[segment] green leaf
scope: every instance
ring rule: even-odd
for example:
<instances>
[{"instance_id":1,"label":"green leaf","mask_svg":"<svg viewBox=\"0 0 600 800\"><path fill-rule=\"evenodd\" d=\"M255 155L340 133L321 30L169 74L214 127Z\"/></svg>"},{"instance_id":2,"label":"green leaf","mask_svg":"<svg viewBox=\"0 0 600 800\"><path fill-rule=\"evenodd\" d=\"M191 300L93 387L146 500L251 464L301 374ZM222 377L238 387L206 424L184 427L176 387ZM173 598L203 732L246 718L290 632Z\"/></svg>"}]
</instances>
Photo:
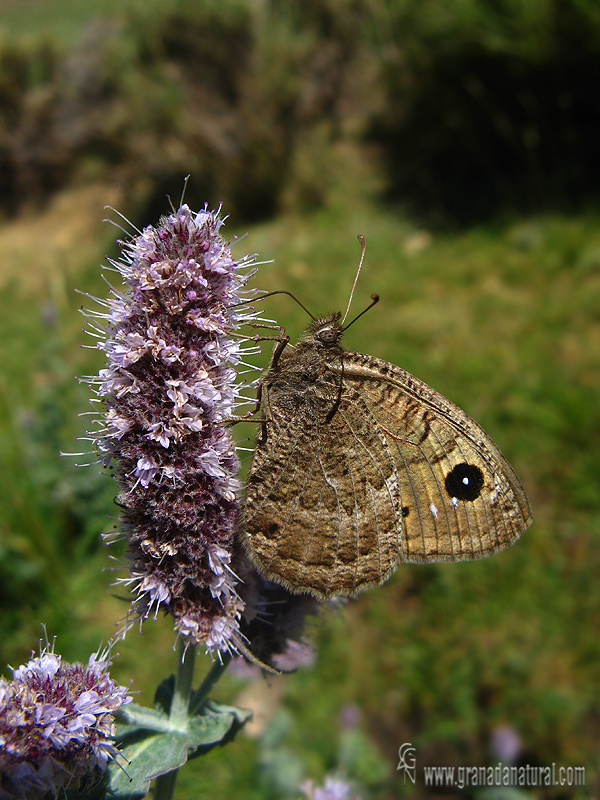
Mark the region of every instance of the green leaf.
<instances>
[{"instance_id":1,"label":"green leaf","mask_svg":"<svg viewBox=\"0 0 600 800\"><path fill-rule=\"evenodd\" d=\"M114 763L109 766L111 795L122 800L144 797L148 793L150 782L160 776L183 766L189 758L196 757L206 752L216 745L228 742L251 716L251 712L233 707L207 702L201 714L188 719L183 728L176 728L168 717L161 712L130 704L124 709L117 727L117 737L124 745L121 752L128 761L124 771Z\"/></svg>"},{"instance_id":2,"label":"green leaf","mask_svg":"<svg viewBox=\"0 0 600 800\"><path fill-rule=\"evenodd\" d=\"M237 722L242 725L251 719L253 712L250 710L226 705L211 701L207 701L199 714L206 714L211 716L228 714L233 716Z\"/></svg>"},{"instance_id":3,"label":"green leaf","mask_svg":"<svg viewBox=\"0 0 600 800\"><path fill-rule=\"evenodd\" d=\"M226 719L229 725L220 739L213 742L200 742L194 751L187 756L191 759L203 754L217 744L223 745L233 740L235 736L244 724L252 718L252 711L231 706L227 706L210 701L206 703L202 710L204 716L197 715L190 720L190 727L193 728L205 718L211 718L216 721L220 720L222 725ZM201 730L196 731L201 736Z\"/></svg>"},{"instance_id":4,"label":"green leaf","mask_svg":"<svg viewBox=\"0 0 600 800\"><path fill-rule=\"evenodd\" d=\"M148 732L166 732L173 728L168 716L161 711L148 708L132 703L121 708L116 716L116 736L118 740L123 741L141 733L144 734Z\"/></svg>"}]
</instances>

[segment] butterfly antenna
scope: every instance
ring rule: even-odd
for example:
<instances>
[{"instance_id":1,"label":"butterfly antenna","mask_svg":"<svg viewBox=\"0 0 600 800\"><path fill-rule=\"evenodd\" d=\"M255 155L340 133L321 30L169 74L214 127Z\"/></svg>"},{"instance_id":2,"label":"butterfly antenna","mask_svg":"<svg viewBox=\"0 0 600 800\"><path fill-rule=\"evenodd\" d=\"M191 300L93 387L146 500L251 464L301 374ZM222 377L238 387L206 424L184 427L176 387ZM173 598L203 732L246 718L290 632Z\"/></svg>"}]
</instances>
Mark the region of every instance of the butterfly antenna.
<instances>
[{"instance_id":1,"label":"butterfly antenna","mask_svg":"<svg viewBox=\"0 0 600 800\"><path fill-rule=\"evenodd\" d=\"M347 308L343 318L341 322L342 327L348 315L352 300L364 259L366 247L366 242L363 236L359 234L357 237L361 245L362 249L361 257L354 281L354 283L350 295Z\"/></svg>"},{"instance_id":2,"label":"butterfly antenna","mask_svg":"<svg viewBox=\"0 0 600 800\"><path fill-rule=\"evenodd\" d=\"M246 301L242 301L235 305L240 305L244 303L251 302L259 302L269 297L280 294L285 294L292 298L311 318L314 322L316 320L315 316L309 311L297 297L288 291L284 290L277 290L263 295Z\"/></svg>"},{"instance_id":3,"label":"butterfly antenna","mask_svg":"<svg viewBox=\"0 0 600 800\"><path fill-rule=\"evenodd\" d=\"M372 302L362 311L349 323L345 327L341 328L341 332L345 331L352 325L361 317L375 305L379 302L380 298L378 294L372 294L371 297Z\"/></svg>"}]
</instances>

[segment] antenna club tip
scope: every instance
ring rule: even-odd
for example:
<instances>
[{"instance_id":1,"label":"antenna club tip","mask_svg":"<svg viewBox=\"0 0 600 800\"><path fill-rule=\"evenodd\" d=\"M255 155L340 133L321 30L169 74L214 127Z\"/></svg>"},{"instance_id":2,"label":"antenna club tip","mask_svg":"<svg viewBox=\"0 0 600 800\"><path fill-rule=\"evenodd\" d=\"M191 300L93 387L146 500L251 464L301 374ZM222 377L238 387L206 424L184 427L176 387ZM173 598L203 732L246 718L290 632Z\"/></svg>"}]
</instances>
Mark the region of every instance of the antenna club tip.
<instances>
[{"instance_id":1,"label":"antenna club tip","mask_svg":"<svg viewBox=\"0 0 600 800\"><path fill-rule=\"evenodd\" d=\"M357 238L363 247L364 245L365 247L366 241L363 235L359 234L358 233Z\"/></svg>"},{"instance_id":2,"label":"antenna club tip","mask_svg":"<svg viewBox=\"0 0 600 800\"><path fill-rule=\"evenodd\" d=\"M373 301L373 305L374 304L380 301L380 297L377 293L373 293L371 296L371 300Z\"/></svg>"}]
</instances>

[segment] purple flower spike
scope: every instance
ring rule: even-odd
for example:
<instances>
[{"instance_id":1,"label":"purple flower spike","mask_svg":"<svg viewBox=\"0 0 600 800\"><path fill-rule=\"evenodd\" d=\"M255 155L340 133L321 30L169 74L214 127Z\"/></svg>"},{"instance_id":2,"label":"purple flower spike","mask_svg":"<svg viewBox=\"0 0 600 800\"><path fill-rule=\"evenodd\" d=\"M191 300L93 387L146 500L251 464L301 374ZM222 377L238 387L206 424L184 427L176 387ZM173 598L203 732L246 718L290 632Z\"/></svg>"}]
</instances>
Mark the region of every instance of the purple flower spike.
<instances>
[{"instance_id":1,"label":"purple flower spike","mask_svg":"<svg viewBox=\"0 0 600 800\"><path fill-rule=\"evenodd\" d=\"M239 511L238 459L228 426L222 424L244 400L241 392L251 384L236 383L236 366L246 354L259 348L234 337L234 330L256 317L256 312L239 302L252 293L243 289L254 270L251 256L236 262L219 232L223 222L218 211L194 213L184 204L177 211L121 245L121 259L109 262L120 272L126 288L122 293L112 289L105 312L89 315L106 327L91 326L94 334L103 336L97 346L107 354L108 367L90 380L104 407L102 432L92 434L103 464L113 461L120 490L116 501L122 509L122 530L128 542L129 577L120 581L129 585L135 594L130 620L155 615L161 608L175 617L175 630L192 644L203 643L209 651L231 652L240 642L239 621L244 605L236 592L237 579L230 566Z\"/></svg>"},{"instance_id":2,"label":"purple flower spike","mask_svg":"<svg viewBox=\"0 0 600 800\"><path fill-rule=\"evenodd\" d=\"M123 705L131 701L126 688L116 684L108 674L110 648L90 656L87 666L65 663L49 646L26 664L14 670L12 682L0 677L0 799L27 798L32 800L58 794L63 789L80 789L99 780L109 761L119 755L114 743L114 714Z\"/></svg>"}]
</instances>

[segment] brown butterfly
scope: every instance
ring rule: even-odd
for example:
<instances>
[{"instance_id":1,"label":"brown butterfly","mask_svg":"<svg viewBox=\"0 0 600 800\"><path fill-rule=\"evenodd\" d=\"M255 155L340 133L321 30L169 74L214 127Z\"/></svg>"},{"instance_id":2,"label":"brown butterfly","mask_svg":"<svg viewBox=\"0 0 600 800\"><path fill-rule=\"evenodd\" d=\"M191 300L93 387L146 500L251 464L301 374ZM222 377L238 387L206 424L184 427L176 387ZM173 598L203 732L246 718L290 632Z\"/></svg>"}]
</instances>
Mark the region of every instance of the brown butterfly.
<instances>
[{"instance_id":1,"label":"brown butterfly","mask_svg":"<svg viewBox=\"0 0 600 800\"><path fill-rule=\"evenodd\" d=\"M251 558L262 573L296 593L309 592L322 597L353 593L367 585L384 582L399 564L479 559L510 546L533 521L528 499L513 469L483 429L453 403L401 368L369 355L348 351L339 344L344 327L340 312L313 321L295 347L284 336L274 348L269 370L261 383L262 423L247 481L242 540Z\"/></svg>"}]
</instances>

